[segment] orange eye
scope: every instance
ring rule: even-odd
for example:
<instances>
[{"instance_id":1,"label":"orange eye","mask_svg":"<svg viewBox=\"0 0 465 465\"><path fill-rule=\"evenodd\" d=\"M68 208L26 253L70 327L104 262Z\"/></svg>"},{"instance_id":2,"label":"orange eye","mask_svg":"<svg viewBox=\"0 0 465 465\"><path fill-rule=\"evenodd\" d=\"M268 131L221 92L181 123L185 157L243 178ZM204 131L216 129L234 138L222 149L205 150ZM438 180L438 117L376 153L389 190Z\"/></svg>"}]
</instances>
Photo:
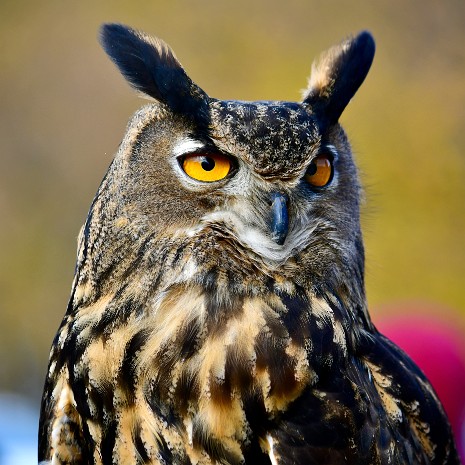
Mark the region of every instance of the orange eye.
<instances>
[{"instance_id":1,"label":"orange eye","mask_svg":"<svg viewBox=\"0 0 465 465\"><path fill-rule=\"evenodd\" d=\"M325 155L320 155L315 158L311 163L308 168L305 177L306 181L313 186L318 187L324 187L331 181L333 172L332 163L331 159Z\"/></svg>"},{"instance_id":2,"label":"orange eye","mask_svg":"<svg viewBox=\"0 0 465 465\"><path fill-rule=\"evenodd\" d=\"M206 155L196 154L192 154L183 158L182 163L182 167L185 173L190 177L198 181L209 182L219 181L227 176L231 170L232 164L231 160L229 157L219 154L210 154Z\"/></svg>"}]
</instances>

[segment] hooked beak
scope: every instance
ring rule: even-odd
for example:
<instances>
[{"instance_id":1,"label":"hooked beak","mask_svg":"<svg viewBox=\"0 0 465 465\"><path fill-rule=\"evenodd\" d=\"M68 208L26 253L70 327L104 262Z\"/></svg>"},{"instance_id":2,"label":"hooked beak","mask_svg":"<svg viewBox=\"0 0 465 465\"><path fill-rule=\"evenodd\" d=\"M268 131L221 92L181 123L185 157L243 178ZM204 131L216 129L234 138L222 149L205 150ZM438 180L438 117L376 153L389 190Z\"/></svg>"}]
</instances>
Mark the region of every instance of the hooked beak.
<instances>
[{"instance_id":1,"label":"hooked beak","mask_svg":"<svg viewBox=\"0 0 465 465\"><path fill-rule=\"evenodd\" d=\"M283 245L287 236L289 227L288 209L287 205L288 201L287 195L280 193L271 193L271 220L270 224L272 235L272 239L279 245Z\"/></svg>"}]
</instances>

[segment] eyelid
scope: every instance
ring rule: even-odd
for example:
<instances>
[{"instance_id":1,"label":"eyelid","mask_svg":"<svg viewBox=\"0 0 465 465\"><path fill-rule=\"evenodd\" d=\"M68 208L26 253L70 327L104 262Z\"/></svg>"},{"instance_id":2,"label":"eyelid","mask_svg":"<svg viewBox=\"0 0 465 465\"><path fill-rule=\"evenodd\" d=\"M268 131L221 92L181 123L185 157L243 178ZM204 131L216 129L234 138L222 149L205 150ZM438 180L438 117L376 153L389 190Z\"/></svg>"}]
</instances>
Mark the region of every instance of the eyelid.
<instances>
[{"instance_id":1,"label":"eyelid","mask_svg":"<svg viewBox=\"0 0 465 465\"><path fill-rule=\"evenodd\" d=\"M173 148L173 153L176 159L178 159L183 156L187 156L192 153L195 153L208 151L205 146L205 143L195 139L188 137L183 138L176 143Z\"/></svg>"},{"instance_id":2,"label":"eyelid","mask_svg":"<svg viewBox=\"0 0 465 465\"><path fill-rule=\"evenodd\" d=\"M321 147L315 155L315 157L319 156L320 155L327 155L331 157L331 161L337 161L338 157L338 151L335 146L331 144L327 144L322 146Z\"/></svg>"}]
</instances>

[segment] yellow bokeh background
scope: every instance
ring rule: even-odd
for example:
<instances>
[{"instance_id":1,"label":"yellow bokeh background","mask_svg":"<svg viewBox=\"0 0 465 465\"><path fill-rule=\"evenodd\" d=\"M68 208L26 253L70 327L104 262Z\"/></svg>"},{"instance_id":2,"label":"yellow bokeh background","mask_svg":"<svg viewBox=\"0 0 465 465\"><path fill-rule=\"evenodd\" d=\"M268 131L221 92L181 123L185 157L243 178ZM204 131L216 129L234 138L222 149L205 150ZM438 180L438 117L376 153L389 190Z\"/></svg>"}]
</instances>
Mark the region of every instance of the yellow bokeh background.
<instances>
[{"instance_id":1,"label":"yellow bokeh background","mask_svg":"<svg viewBox=\"0 0 465 465\"><path fill-rule=\"evenodd\" d=\"M462 0L305 1L301 0L169 1L45 1L3 0L0 6L0 319L0 389L23 393L38 403L45 373L50 344L64 314L73 275L77 235L99 183L121 139L130 114L142 104L104 54L96 38L101 22L123 22L161 37L171 45L191 77L212 97L245 100L299 100L313 60L325 49L361 29L371 30L377 42L377 54L368 78L343 115L342 121L350 136L366 189L363 219L367 256L366 282L369 302L376 319L388 307L401 310L406 302L423 302L441 307L445 319L465 319L465 4Z\"/></svg>"}]
</instances>

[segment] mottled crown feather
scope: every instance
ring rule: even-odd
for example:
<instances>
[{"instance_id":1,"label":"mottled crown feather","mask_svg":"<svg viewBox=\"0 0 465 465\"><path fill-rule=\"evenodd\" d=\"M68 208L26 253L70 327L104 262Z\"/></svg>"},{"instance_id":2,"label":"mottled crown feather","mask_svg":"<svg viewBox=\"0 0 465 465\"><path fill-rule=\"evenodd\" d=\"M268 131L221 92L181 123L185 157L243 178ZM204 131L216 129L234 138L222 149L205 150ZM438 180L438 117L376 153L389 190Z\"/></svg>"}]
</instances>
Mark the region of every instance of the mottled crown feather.
<instances>
[{"instance_id":1,"label":"mottled crown feather","mask_svg":"<svg viewBox=\"0 0 465 465\"><path fill-rule=\"evenodd\" d=\"M347 40L338 45L331 48L322 54L319 60L312 65L312 70L307 89L304 93L304 103L311 105L314 112L329 124L336 123L343 111L366 77L373 61L375 50L375 43L371 33L364 31L355 37Z\"/></svg>"},{"instance_id":2,"label":"mottled crown feather","mask_svg":"<svg viewBox=\"0 0 465 465\"><path fill-rule=\"evenodd\" d=\"M197 119L206 113L208 102L208 97L187 75L174 53L166 43L160 39L152 37L142 32L120 24L105 24L101 27L100 36L101 44L106 52L132 87L144 94L164 104L173 112L185 116Z\"/></svg>"}]
</instances>

